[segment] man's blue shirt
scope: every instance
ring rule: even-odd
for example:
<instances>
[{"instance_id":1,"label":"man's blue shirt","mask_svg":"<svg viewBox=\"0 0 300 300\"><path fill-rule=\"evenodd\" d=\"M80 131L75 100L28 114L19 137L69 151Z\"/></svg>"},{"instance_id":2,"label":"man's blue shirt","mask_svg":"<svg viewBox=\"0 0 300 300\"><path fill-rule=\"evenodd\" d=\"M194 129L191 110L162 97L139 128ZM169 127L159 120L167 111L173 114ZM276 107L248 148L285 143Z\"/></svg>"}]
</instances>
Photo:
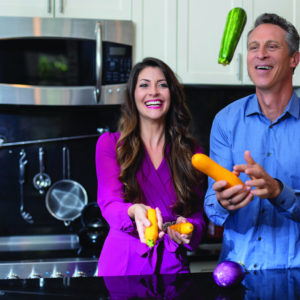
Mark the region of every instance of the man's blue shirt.
<instances>
[{"instance_id":1,"label":"man's blue shirt","mask_svg":"<svg viewBox=\"0 0 300 300\"><path fill-rule=\"evenodd\" d=\"M245 164L244 153L248 149L254 160L264 168L269 175L280 180L284 185L281 195L274 199L262 199L256 196L247 206L235 211L229 211L220 205L212 188L214 181L209 177L209 184L205 199L205 211L209 219L217 225L224 225L223 243L220 260L231 260L243 263L247 269L267 269L300 267L300 100L294 92L284 112L284 113L273 122L266 118L261 111L256 95L254 94L233 102L218 113L213 122L210 139L210 157L223 166L232 171L235 164ZM240 177L244 183L249 177L242 172Z\"/></svg>"}]
</instances>

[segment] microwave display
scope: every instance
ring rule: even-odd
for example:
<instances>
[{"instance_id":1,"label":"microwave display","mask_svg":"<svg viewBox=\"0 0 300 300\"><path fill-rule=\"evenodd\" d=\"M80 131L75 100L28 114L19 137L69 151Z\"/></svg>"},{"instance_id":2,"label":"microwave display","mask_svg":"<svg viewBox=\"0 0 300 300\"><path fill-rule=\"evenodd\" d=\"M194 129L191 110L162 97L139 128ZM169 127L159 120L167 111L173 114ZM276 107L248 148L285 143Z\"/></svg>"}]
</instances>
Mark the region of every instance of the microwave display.
<instances>
[{"instance_id":1,"label":"microwave display","mask_svg":"<svg viewBox=\"0 0 300 300\"><path fill-rule=\"evenodd\" d=\"M120 44L109 42L103 42L103 75L102 84L107 84L126 83L129 77L129 75L132 65L132 47L127 45Z\"/></svg>"},{"instance_id":2,"label":"microwave display","mask_svg":"<svg viewBox=\"0 0 300 300\"><path fill-rule=\"evenodd\" d=\"M0 40L0 83L7 84L14 84L38 86L95 86L96 82L96 41L87 39L63 38L19 38L15 39L4 39ZM131 67L131 46L109 42L102 42L102 84L111 84L126 83L128 78Z\"/></svg>"}]
</instances>

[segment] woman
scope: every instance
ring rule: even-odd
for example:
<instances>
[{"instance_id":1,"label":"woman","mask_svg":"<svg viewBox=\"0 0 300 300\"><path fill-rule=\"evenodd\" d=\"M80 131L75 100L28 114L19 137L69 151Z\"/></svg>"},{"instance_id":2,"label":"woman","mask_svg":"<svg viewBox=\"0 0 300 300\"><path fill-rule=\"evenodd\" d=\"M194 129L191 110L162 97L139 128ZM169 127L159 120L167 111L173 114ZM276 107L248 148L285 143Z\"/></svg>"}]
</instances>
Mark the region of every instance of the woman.
<instances>
[{"instance_id":1,"label":"woman","mask_svg":"<svg viewBox=\"0 0 300 300\"><path fill-rule=\"evenodd\" d=\"M98 203L104 217L109 224L110 230L103 246L99 261L98 270L99 276L135 275L161 273L186 273L190 271L186 256L186 250L193 250L198 246L205 225L202 212L203 202L202 175L191 166L191 156L196 152L202 152L200 148L188 132L191 119L185 100L182 88L172 70L163 62L154 58L147 58L135 65L131 73L128 83L128 96L122 108L122 112L117 133L105 133L99 138L96 148L96 166L98 182ZM146 216L147 210L151 207L156 209L160 231L159 238L155 246L150 249L145 243L145 228L151 224ZM188 222L194 223L194 232L189 235L180 234L168 228L166 235L162 228L163 222Z\"/></svg>"}]
</instances>

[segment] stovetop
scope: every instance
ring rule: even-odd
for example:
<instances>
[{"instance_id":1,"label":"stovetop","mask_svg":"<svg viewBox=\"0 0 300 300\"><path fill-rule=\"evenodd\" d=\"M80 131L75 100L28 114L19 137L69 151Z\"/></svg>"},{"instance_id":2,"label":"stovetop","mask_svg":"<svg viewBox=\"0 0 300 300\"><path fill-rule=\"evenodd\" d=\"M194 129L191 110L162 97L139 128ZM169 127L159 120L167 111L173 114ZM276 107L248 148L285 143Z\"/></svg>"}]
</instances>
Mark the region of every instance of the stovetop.
<instances>
[{"instance_id":1,"label":"stovetop","mask_svg":"<svg viewBox=\"0 0 300 300\"><path fill-rule=\"evenodd\" d=\"M79 243L78 236L74 235L37 235L35 236L18 236L0 237L0 279L19 279L42 278L92 277L97 275L97 267L99 254L94 247L81 247Z\"/></svg>"},{"instance_id":2,"label":"stovetop","mask_svg":"<svg viewBox=\"0 0 300 300\"><path fill-rule=\"evenodd\" d=\"M0 279L19 279L42 278L86 277L90 277L97 276L97 271L98 259L89 257L85 258L79 257L75 257L71 258L61 258L29 260L8 261L0 263Z\"/></svg>"}]
</instances>

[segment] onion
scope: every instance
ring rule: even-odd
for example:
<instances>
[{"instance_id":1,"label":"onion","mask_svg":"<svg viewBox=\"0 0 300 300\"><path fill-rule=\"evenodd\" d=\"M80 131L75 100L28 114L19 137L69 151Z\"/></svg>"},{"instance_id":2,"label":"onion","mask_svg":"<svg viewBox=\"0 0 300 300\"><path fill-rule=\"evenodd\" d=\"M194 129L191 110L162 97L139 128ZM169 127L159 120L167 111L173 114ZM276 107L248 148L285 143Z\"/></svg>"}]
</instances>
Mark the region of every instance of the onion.
<instances>
[{"instance_id":1,"label":"onion","mask_svg":"<svg viewBox=\"0 0 300 300\"><path fill-rule=\"evenodd\" d=\"M243 268L240 264L232 261L224 261L217 265L213 272L213 278L217 285L224 287L228 287L232 286L237 285L242 281L245 275L244 269Z\"/></svg>"}]
</instances>

